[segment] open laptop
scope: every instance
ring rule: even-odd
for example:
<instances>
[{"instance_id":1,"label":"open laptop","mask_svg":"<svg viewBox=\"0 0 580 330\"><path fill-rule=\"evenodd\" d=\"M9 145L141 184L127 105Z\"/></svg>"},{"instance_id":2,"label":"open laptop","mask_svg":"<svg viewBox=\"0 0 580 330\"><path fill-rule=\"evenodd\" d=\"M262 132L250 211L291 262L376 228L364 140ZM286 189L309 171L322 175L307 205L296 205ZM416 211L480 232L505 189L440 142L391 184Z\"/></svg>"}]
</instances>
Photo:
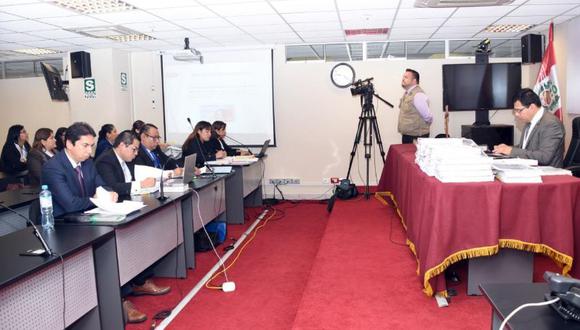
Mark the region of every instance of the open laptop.
<instances>
[{"instance_id":1,"label":"open laptop","mask_svg":"<svg viewBox=\"0 0 580 330\"><path fill-rule=\"evenodd\" d=\"M259 153L254 156L257 158L262 158L262 157L266 156L266 152L269 146L269 144L271 140L269 139L267 139L264 143Z\"/></svg>"},{"instance_id":2,"label":"open laptop","mask_svg":"<svg viewBox=\"0 0 580 330\"><path fill-rule=\"evenodd\" d=\"M167 181L167 184L178 183L188 184L194 180L195 174L195 169L197 154L193 154L185 157L184 165L183 170L182 176L176 177Z\"/></svg>"}]
</instances>

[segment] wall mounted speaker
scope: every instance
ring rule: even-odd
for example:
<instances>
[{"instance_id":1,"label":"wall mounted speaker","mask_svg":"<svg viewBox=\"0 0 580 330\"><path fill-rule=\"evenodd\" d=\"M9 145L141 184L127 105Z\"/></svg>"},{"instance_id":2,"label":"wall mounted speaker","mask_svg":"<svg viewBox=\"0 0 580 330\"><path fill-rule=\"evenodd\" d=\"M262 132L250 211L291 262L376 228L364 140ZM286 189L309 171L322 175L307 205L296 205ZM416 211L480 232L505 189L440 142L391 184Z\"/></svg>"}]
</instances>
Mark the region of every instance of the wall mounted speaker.
<instances>
[{"instance_id":1,"label":"wall mounted speaker","mask_svg":"<svg viewBox=\"0 0 580 330\"><path fill-rule=\"evenodd\" d=\"M91 66L90 53L82 51L74 52L70 53L71 73L71 78L86 78L92 76L91 70Z\"/></svg>"},{"instance_id":2,"label":"wall mounted speaker","mask_svg":"<svg viewBox=\"0 0 580 330\"><path fill-rule=\"evenodd\" d=\"M543 55L543 50L542 35L536 34L529 34L521 37L521 49L522 63L526 64L533 63L541 62Z\"/></svg>"}]
</instances>

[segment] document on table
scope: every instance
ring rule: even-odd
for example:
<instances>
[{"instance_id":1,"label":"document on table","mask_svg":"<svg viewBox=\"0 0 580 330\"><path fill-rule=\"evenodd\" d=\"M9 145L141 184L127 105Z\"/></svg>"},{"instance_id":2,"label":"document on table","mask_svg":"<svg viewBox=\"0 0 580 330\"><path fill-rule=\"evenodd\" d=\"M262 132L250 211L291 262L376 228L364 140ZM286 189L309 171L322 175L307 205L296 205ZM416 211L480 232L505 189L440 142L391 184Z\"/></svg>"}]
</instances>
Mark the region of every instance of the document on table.
<instances>
[{"instance_id":1,"label":"document on table","mask_svg":"<svg viewBox=\"0 0 580 330\"><path fill-rule=\"evenodd\" d=\"M154 167L141 165L135 165L135 170L134 168L135 176L135 180L137 181L141 181L145 179L150 177L154 178L158 181L161 176L162 170ZM164 171L163 172L163 178L166 179L170 177L173 172L172 170L166 170Z\"/></svg>"},{"instance_id":2,"label":"document on table","mask_svg":"<svg viewBox=\"0 0 580 330\"><path fill-rule=\"evenodd\" d=\"M89 214L98 214L121 215L126 215L133 212L145 207L145 204L139 201L124 201L120 203L113 203L110 197L110 193L101 187L97 187L97 198L90 198L92 203L97 206L96 208L89 210L84 213Z\"/></svg>"}]
</instances>

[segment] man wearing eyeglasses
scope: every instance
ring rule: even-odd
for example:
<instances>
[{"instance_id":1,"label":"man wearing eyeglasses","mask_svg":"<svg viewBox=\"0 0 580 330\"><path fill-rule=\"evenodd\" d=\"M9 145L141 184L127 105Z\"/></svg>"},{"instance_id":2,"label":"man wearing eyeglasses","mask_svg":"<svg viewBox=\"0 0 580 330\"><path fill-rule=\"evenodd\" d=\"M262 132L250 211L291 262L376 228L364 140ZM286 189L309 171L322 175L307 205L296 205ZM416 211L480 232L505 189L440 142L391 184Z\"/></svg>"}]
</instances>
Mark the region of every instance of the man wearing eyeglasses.
<instances>
[{"instance_id":1,"label":"man wearing eyeglasses","mask_svg":"<svg viewBox=\"0 0 580 330\"><path fill-rule=\"evenodd\" d=\"M170 158L164 154L159 146L161 137L160 137L158 128L152 124L145 124L141 129L140 134L141 148L140 146L139 151L134 161L135 164L155 167L160 169L173 170L173 176L181 176L183 168L179 168L175 160Z\"/></svg>"},{"instance_id":2,"label":"man wearing eyeglasses","mask_svg":"<svg viewBox=\"0 0 580 330\"><path fill-rule=\"evenodd\" d=\"M564 141L565 131L562 122L556 117L548 111L542 108L539 96L530 89L526 88L519 91L514 97L514 116L518 119L526 123L518 147L513 147L502 144L494 146L494 153L499 153L513 157L537 160L539 165L546 166L551 166L561 168L563 164Z\"/></svg>"},{"instance_id":3,"label":"man wearing eyeglasses","mask_svg":"<svg viewBox=\"0 0 580 330\"><path fill-rule=\"evenodd\" d=\"M156 179L151 177L145 179L141 181L134 181L134 164L131 163L135 158L139 150L140 143L136 136L131 131L127 130L120 133L115 140L112 148L102 153L97 159L95 164L98 172L106 183L111 188L120 195L129 195L133 193L139 192L141 188L147 188L155 186Z\"/></svg>"}]
</instances>

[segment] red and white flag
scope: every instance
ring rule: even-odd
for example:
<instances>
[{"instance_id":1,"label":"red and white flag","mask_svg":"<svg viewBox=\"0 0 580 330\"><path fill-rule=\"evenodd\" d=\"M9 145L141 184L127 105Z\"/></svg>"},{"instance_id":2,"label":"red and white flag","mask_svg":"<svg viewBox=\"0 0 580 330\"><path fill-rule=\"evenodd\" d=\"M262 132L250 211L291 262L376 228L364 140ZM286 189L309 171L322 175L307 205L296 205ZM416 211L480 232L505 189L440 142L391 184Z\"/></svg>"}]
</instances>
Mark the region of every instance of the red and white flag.
<instances>
[{"instance_id":1,"label":"red and white flag","mask_svg":"<svg viewBox=\"0 0 580 330\"><path fill-rule=\"evenodd\" d=\"M539 71L534 89L534 92L539 95L543 107L555 115L562 121L563 115L563 110L561 104L561 96L558 82L556 64L556 59L553 44L553 23L551 23L549 30L549 39L547 48L542 61L541 67Z\"/></svg>"}]
</instances>

